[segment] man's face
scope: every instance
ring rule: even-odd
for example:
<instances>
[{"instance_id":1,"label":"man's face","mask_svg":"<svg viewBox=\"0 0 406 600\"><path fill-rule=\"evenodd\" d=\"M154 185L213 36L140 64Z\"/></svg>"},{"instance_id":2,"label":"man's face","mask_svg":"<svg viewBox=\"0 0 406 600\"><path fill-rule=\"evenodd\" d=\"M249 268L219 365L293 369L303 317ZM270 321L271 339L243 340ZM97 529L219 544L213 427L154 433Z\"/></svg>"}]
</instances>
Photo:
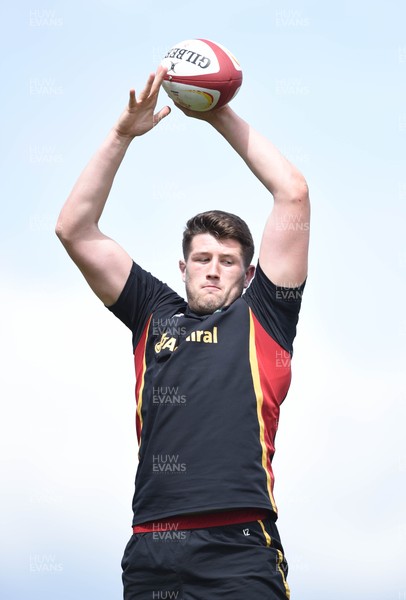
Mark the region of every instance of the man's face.
<instances>
[{"instance_id":1,"label":"man's face","mask_svg":"<svg viewBox=\"0 0 406 600\"><path fill-rule=\"evenodd\" d=\"M254 274L254 267L250 266L246 269L244 265L241 246L239 242L232 239L218 240L210 234L206 233L197 235L192 239L190 251L187 261L180 261L179 264L186 287L186 293L189 306L194 312L202 314L210 314L218 309L229 305L241 295L244 288L247 287Z\"/></svg>"}]
</instances>

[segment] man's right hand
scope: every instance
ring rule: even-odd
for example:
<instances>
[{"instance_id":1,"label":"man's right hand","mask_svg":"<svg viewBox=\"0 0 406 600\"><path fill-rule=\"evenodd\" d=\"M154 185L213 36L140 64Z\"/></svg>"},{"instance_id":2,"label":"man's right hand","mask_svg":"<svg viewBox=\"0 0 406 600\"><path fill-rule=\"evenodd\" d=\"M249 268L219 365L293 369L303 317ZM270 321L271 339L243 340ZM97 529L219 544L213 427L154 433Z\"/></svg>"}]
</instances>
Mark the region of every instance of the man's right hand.
<instances>
[{"instance_id":1,"label":"man's right hand","mask_svg":"<svg viewBox=\"0 0 406 600\"><path fill-rule=\"evenodd\" d=\"M135 89L130 90L130 95L128 104L117 123L115 127L116 133L122 137L132 139L137 136L142 136L160 122L158 121L170 114L171 110L168 105L155 113L156 106L159 92L167 70L160 66L155 74L151 73L144 88L136 99Z\"/></svg>"}]
</instances>

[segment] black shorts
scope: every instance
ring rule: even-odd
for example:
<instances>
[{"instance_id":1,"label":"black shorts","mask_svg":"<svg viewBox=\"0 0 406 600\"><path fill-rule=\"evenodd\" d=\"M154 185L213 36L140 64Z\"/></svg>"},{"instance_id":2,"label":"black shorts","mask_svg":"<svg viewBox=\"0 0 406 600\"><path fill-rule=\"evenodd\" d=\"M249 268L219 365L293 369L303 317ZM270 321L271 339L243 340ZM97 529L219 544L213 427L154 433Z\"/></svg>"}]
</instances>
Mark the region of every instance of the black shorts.
<instances>
[{"instance_id":1,"label":"black shorts","mask_svg":"<svg viewBox=\"0 0 406 600\"><path fill-rule=\"evenodd\" d=\"M272 519L265 519L251 522L199 529L158 531L134 534L126 547L122 562L124 591L124 600L284 600L289 599L290 594L286 579L288 569L276 525Z\"/></svg>"}]
</instances>

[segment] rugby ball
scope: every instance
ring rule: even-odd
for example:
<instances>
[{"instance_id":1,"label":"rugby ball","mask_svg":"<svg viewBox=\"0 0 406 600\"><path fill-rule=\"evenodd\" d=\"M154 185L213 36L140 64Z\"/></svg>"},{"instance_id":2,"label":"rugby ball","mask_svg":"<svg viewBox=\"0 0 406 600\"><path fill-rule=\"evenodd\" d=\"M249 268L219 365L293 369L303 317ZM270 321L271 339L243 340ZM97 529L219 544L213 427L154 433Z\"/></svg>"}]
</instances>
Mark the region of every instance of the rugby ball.
<instances>
[{"instance_id":1,"label":"rugby ball","mask_svg":"<svg viewBox=\"0 0 406 600\"><path fill-rule=\"evenodd\" d=\"M162 85L167 94L176 104L194 111L203 112L226 105L235 97L242 84L242 71L237 59L223 46L207 39L191 39L176 44L170 49L162 60L161 65L168 69Z\"/></svg>"}]
</instances>

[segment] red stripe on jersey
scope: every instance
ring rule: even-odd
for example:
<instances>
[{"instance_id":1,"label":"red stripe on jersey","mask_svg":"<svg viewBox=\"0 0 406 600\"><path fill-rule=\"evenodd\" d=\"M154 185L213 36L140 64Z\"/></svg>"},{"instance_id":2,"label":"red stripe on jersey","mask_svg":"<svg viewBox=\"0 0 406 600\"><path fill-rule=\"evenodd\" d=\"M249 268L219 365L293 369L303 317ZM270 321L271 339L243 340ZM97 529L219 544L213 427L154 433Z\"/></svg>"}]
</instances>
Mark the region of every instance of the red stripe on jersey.
<instances>
[{"instance_id":1,"label":"red stripe on jersey","mask_svg":"<svg viewBox=\"0 0 406 600\"><path fill-rule=\"evenodd\" d=\"M151 315L146 325L134 352L134 358L136 381L135 393L136 401L136 428L139 447L141 443L141 433L143 424L142 411L142 405L144 385L144 379L146 368L146 346L149 328L152 316Z\"/></svg>"},{"instance_id":2,"label":"red stripe on jersey","mask_svg":"<svg viewBox=\"0 0 406 600\"><path fill-rule=\"evenodd\" d=\"M267 470L268 492L272 503L276 509L273 497L274 477L271 463L275 450L274 441L278 425L280 405L286 396L290 385L291 377L291 360L290 353L284 350L264 329L250 309L252 333L255 349L251 348L250 355L251 367L253 371L254 386L257 398L258 414L260 429L261 444L263 448L263 467Z\"/></svg>"},{"instance_id":3,"label":"red stripe on jersey","mask_svg":"<svg viewBox=\"0 0 406 600\"><path fill-rule=\"evenodd\" d=\"M262 509L248 509L243 509L227 510L213 513L185 514L164 518L157 521L153 521L133 526L133 534L161 531L171 531L215 527L261 520L268 518L269 511Z\"/></svg>"}]
</instances>

